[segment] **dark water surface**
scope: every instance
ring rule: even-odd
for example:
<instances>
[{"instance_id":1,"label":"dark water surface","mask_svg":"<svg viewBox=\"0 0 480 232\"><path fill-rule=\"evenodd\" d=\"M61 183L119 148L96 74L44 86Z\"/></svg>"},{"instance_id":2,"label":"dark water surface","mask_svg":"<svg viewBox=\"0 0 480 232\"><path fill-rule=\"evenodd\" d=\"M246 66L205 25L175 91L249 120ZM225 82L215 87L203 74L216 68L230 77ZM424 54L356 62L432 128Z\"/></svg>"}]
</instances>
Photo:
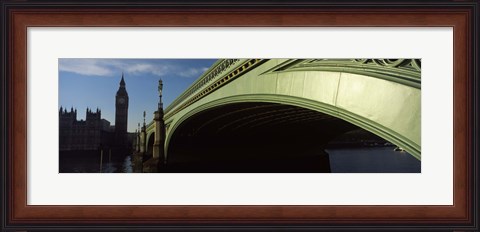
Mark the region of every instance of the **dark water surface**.
<instances>
[{"instance_id":1,"label":"dark water surface","mask_svg":"<svg viewBox=\"0 0 480 232\"><path fill-rule=\"evenodd\" d=\"M421 162L405 151L393 151L394 147L389 146L387 147L375 147L353 148L346 148L326 149L330 156L330 166L333 173L421 173Z\"/></svg>"},{"instance_id":2,"label":"dark water surface","mask_svg":"<svg viewBox=\"0 0 480 232\"><path fill-rule=\"evenodd\" d=\"M74 151L72 152L62 152L60 155L60 163L59 172L62 173L123 173L129 173L133 172L133 169L131 160L131 156L121 157L112 157L108 154L101 155L99 151Z\"/></svg>"},{"instance_id":3,"label":"dark water surface","mask_svg":"<svg viewBox=\"0 0 480 232\"><path fill-rule=\"evenodd\" d=\"M406 152L393 151L393 147L362 147L360 148L331 148L326 150L329 154L331 173L421 173L421 162ZM60 173L129 173L133 172L132 156L120 157L111 157L107 154L101 155L96 151L94 152L74 152L64 153L60 155Z\"/></svg>"}]
</instances>

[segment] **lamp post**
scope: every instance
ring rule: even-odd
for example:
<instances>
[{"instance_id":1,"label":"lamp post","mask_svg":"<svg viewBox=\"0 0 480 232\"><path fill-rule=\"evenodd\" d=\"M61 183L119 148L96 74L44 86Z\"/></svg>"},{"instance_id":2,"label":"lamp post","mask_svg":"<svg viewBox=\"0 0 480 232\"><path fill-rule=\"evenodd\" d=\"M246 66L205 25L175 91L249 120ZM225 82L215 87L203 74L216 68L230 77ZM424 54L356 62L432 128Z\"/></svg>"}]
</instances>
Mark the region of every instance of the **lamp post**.
<instances>
[{"instance_id":1,"label":"lamp post","mask_svg":"<svg viewBox=\"0 0 480 232\"><path fill-rule=\"evenodd\" d=\"M163 87L163 83L162 79L159 79L158 86L159 98L158 109L163 109L162 95Z\"/></svg>"},{"instance_id":2,"label":"lamp post","mask_svg":"<svg viewBox=\"0 0 480 232\"><path fill-rule=\"evenodd\" d=\"M165 134L165 126L163 117L164 117L162 97L163 87L163 81L160 79L158 82L158 91L159 95L158 110L154 113L155 131L154 151L153 156L154 158L158 158L158 166L157 166L159 170L163 167L165 160L164 150Z\"/></svg>"}]
</instances>

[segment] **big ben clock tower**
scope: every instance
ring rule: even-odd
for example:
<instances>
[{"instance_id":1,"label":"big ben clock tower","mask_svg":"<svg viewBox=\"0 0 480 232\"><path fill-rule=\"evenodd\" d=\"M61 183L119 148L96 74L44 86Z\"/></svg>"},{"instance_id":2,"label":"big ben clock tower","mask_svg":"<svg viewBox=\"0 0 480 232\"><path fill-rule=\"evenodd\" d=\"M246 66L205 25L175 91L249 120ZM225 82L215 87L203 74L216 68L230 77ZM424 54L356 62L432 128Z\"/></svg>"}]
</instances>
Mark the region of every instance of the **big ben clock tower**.
<instances>
[{"instance_id":1,"label":"big ben clock tower","mask_svg":"<svg viewBox=\"0 0 480 232\"><path fill-rule=\"evenodd\" d=\"M115 118L115 141L118 146L125 147L127 146L127 130L128 110L128 106L129 100L128 95L125 86L124 76L122 72L122 77L119 88L116 94L115 100L116 102L115 107L116 105Z\"/></svg>"}]
</instances>

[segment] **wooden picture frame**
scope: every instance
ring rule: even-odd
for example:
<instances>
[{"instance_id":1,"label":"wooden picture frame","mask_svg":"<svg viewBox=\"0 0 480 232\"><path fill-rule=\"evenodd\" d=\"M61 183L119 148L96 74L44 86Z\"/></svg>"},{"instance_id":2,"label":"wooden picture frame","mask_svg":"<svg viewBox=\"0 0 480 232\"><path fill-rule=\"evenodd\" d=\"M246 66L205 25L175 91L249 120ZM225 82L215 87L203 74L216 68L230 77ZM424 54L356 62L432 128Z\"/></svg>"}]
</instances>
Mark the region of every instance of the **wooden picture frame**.
<instances>
[{"instance_id":1,"label":"wooden picture frame","mask_svg":"<svg viewBox=\"0 0 480 232\"><path fill-rule=\"evenodd\" d=\"M2 178L2 230L113 230L121 228L144 230L242 229L246 230L286 228L297 230L359 230L414 229L479 230L478 211L479 206L478 149L479 98L478 53L478 34L480 5L478 1L444 1L440 3L416 1L395 2L365 1L360 2L300 1L257 2L241 1L227 2L202 0L179 3L166 1L158 2L97 2L67 1L56 3L3 1L1 10L2 26L1 108ZM27 79L27 28L45 26L87 27L110 26L115 27L144 26L148 27L191 26L244 26L257 27L261 26L286 27L296 26L355 27L375 26L398 27L454 27L454 197L452 206L270 206L70 206L27 205L27 198Z\"/></svg>"}]
</instances>

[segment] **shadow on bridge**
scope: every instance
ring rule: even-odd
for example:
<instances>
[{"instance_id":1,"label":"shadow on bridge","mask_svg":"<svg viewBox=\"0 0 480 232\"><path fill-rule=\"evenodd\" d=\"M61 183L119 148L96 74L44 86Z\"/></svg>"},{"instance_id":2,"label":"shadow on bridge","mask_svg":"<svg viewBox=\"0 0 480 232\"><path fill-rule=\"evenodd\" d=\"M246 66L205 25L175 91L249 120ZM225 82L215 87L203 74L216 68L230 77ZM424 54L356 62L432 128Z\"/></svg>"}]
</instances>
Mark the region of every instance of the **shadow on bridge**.
<instances>
[{"instance_id":1,"label":"shadow on bridge","mask_svg":"<svg viewBox=\"0 0 480 232\"><path fill-rule=\"evenodd\" d=\"M237 103L220 106L198 113L181 124L175 131L168 147L167 166L167 172L203 172L280 173L330 172L329 157L324 148L331 140L349 131L358 129L358 127L343 120L320 112L295 106L272 103L250 103Z\"/></svg>"}]
</instances>

